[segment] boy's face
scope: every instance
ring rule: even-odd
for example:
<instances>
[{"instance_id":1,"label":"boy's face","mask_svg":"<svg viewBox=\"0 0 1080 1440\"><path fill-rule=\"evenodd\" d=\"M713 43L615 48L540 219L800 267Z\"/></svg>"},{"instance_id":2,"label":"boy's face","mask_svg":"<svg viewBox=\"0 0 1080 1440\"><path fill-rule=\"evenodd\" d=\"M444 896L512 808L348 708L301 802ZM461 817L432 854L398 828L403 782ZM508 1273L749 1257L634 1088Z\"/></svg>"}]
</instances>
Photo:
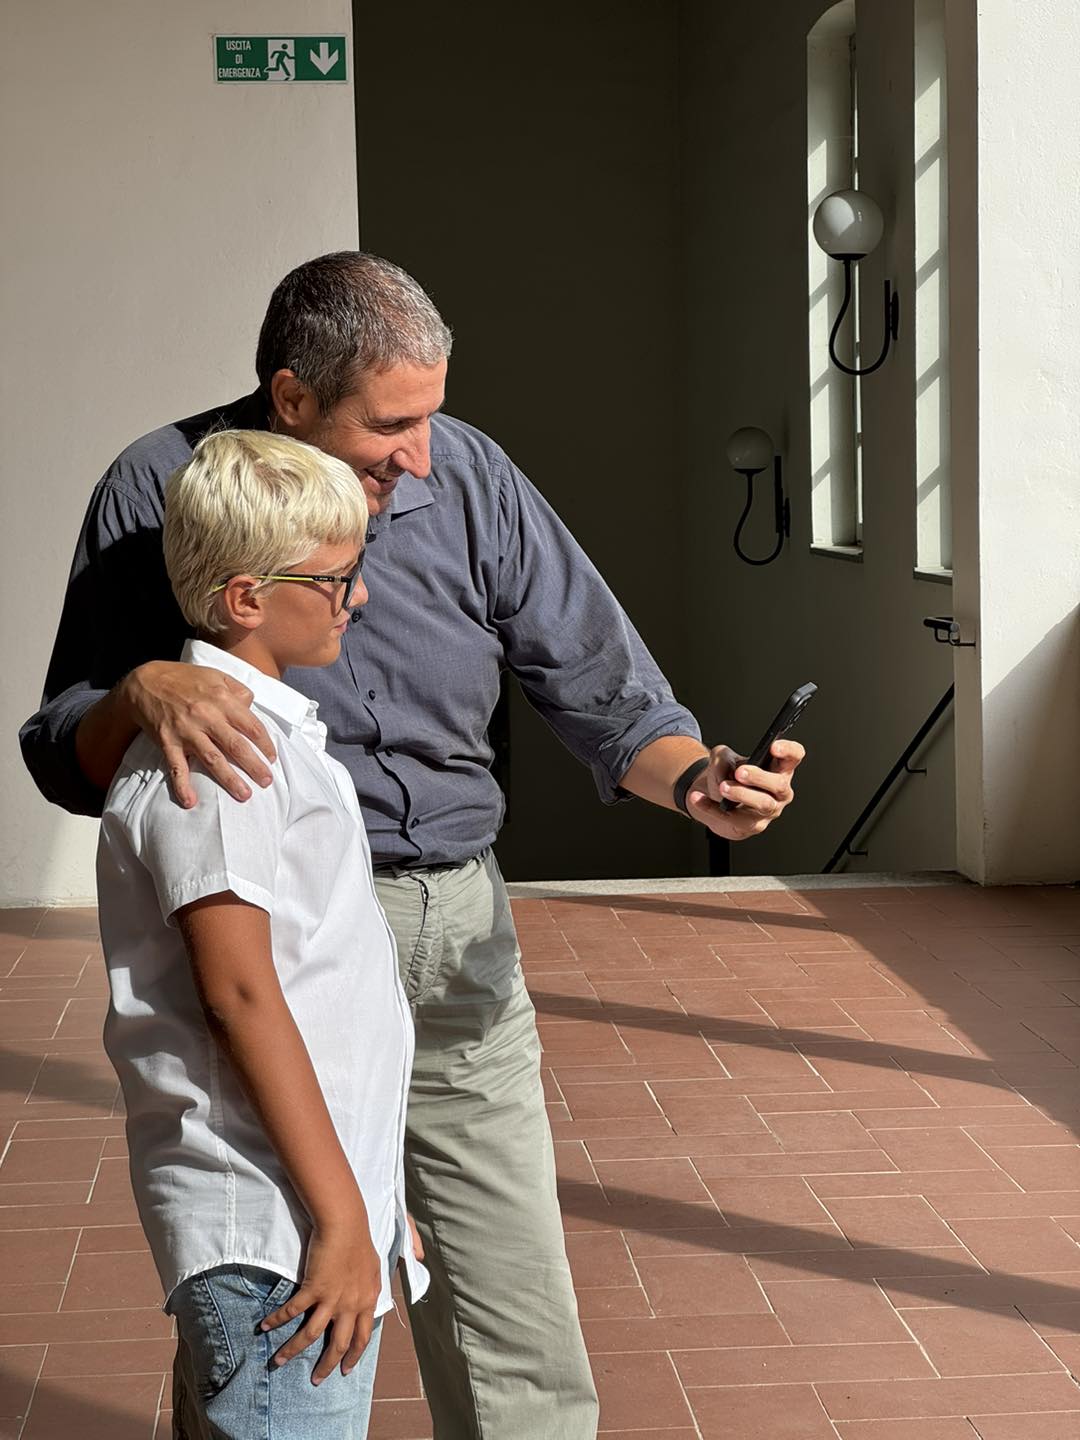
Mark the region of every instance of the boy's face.
<instances>
[{"instance_id":1,"label":"boy's face","mask_svg":"<svg viewBox=\"0 0 1080 1440\"><path fill-rule=\"evenodd\" d=\"M339 656L342 639L353 609L368 602L368 593L362 578L358 577L350 595L345 594L347 586L341 582L280 581L260 594L261 622L258 628L259 640L280 672L290 666L322 667L331 663ZM281 574L347 576L355 570L360 554L360 543L353 541L342 545L323 545L301 562L284 570Z\"/></svg>"}]
</instances>

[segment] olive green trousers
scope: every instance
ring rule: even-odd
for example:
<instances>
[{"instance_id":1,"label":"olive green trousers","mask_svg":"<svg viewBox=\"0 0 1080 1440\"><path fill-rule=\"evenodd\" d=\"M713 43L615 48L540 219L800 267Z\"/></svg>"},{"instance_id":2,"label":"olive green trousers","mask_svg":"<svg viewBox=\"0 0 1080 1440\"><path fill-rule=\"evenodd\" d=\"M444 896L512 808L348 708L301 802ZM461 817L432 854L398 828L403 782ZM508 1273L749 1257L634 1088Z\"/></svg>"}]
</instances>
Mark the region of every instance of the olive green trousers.
<instances>
[{"instance_id":1,"label":"olive green trousers","mask_svg":"<svg viewBox=\"0 0 1080 1440\"><path fill-rule=\"evenodd\" d=\"M432 1282L427 1298L409 1312L436 1440L595 1440L599 1406L578 1320L556 1194L553 1151L540 1080L540 1049L532 1003L526 989L506 890L493 857L487 852L462 866L378 873L375 887L397 941L402 981L415 1018L416 1055L407 1116L405 1168L408 1203L423 1239Z\"/></svg>"}]
</instances>

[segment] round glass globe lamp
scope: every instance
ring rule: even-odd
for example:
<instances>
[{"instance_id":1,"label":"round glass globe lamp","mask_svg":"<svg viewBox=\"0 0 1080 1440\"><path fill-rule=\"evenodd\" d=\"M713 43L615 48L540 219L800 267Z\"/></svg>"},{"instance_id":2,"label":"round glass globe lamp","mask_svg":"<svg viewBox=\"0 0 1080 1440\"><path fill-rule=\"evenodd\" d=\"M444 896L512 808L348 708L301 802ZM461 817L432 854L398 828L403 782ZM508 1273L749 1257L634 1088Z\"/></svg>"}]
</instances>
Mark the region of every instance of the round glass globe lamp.
<instances>
[{"instance_id":1,"label":"round glass globe lamp","mask_svg":"<svg viewBox=\"0 0 1080 1440\"><path fill-rule=\"evenodd\" d=\"M758 427L743 427L733 433L727 442L727 457L732 469L743 474L758 473L772 464L775 452L773 442L768 433Z\"/></svg>"},{"instance_id":2,"label":"round glass globe lamp","mask_svg":"<svg viewBox=\"0 0 1080 1440\"><path fill-rule=\"evenodd\" d=\"M834 192L823 199L816 210L813 221L813 234L820 247L833 258L857 260L872 252L880 242L884 228L884 219L880 208L874 200L863 192L851 189Z\"/></svg>"}]
</instances>

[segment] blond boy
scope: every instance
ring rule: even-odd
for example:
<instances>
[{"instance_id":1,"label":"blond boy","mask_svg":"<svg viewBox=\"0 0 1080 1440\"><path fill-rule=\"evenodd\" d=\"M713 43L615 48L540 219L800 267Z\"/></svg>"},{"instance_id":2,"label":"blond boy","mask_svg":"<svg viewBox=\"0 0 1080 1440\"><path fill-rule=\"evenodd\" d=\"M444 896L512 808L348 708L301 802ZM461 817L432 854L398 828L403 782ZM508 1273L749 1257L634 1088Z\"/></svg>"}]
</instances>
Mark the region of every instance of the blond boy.
<instances>
[{"instance_id":1,"label":"blond boy","mask_svg":"<svg viewBox=\"0 0 1080 1440\"><path fill-rule=\"evenodd\" d=\"M401 1160L413 1030L398 978L393 940L374 894L366 834L349 774L327 754L317 706L281 681L287 667L327 665L337 658L351 610L368 598L360 572L367 515L363 492L348 466L307 445L264 432L226 431L206 436L167 486L164 540L167 569L178 602L196 637L184 650L187 663L215 667L247 688L276 751L272 781L243 805L229 797L196 762L194 808L173 803L161 752L143 735L132 744L108 794L97 863L101 923L112 996L104 1038L124 1088L133 1185L142 1221L180 1337L174 1379L174 1434L255 1440L360 1440L366 1433L381 1317L391 1307L389 1276L400 1254L414 1300L426 1289L427 1275L409 1244Z\"/></svg>"}]
</instances>

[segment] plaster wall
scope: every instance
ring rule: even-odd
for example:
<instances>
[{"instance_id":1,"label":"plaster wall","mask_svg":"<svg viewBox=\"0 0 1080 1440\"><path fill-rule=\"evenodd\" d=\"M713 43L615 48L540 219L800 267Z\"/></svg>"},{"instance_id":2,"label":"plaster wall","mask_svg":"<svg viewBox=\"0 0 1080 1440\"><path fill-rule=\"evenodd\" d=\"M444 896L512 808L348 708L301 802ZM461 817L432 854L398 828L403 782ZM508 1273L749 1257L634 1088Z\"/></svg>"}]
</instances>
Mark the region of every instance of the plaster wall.
<instances>
[{"instance_id":1,"label":"plaster wall","mask_svg":"<svg viewBox=\"0 0 1080 1440\"><path fill-rule=\"evenodd\" d=\"M362 242L407 264L430 288L457 331L447 405L497 437L550 498L608 578L710 738L748 748L786 693L809 677L822 687L801 732L815 755L801 782L798 811L764 839L731 851L737 871L788 873L819 870L884 774L949 684L952 660L921 626L922 616L948 608L948 588L915 579L914 350L910 327L887 366L865 387L866 557L862 565L811 554L806 268L806 36L824 3L749 8L706 3L556 4L539 13L509 11L490 0L451 12L429 0L416 11L410 70L425 103L407 113L358 104ZM511 877L700 873L708 860L700 832L639 805L599 808L590 781L517 697L512 712L511 811L498 851ZM860 0L864 182L887 211L889 243L866 267L864 333L876 345L884 269L910 296L914 282L912 22L909 5ZM741 424L764 424L784 447L795 533L782 561L762 571L741 566L729 547L742 496L722 454L727 434ZM865 867L946 869L954 865L952 745L946 721L920 758L929 775L908 781L879 816ZM393 18L364 10L364 33L375 50L393 42ZM768 496L747 548L770 548Z\"/></svg>"},{"instance_id":2,"label":"plaster wall","mask_svg":"<svg viewBox=\"0 0 1080 1440\"><path fill-rule=\"evenodd\" d=\"M104 0L39 0L5 10L5 80L0 94L0 129L12 139L0 157L0 252L4 257L0 317L9 352L0 380L0 405L8 423L0 464L4 550L0 587L5 683L0 701L0 784L5 822L0 844L0 905L83 899L92 895L96 823L67 816L42 800L22 767L16 729L38 702L75 538L91 487L120 447L148 429L242 393L252 387L255 338L270 289L286 270L307 256L357 243L352 85L215 84L211 35L291 33L298 26L296 7L281 0ZM347 0L308 0L301 27L308 33L349 33Z\"/></svg>"},{"instance_id":3,"label":"plaster wall","mask_svg":"<svg viewBox=\"0 0 1080 1440\"><path fill-rule=\"evenodd\" d=\"M731 849L736 873L782 874L819 871L952 679L952 655L922 627L923 616L950 611L950 587L915 577L915 353L909 309L902 313L901 336L885 366L863 383L864 548L862 562L811 552L811 478L807 352L806 165L806 36L828 6L817 0L750 9L687 0L681 44L684 106L683 232L686 245L685 417L691 509L687 556L695 643L686 691L710 732L746 749L793 686L814 679L821 691L797 732L812 754L800 776L798 807L760 840ZM910 307L914 286L912 7L889 0L856 0L860 109L860 184L880 202L887 222L884 242L862 265L862 330L866 353L875 354L882 334L881 293L887 275ZM897 789L848 869L951 869L955 860L951 724L945 721L913 763L928 770ZM783 453L792 513L791 542L775 564L754 570L736 559L729 544L744 496L723 455L727 435L742 424L767 428ZM771 549L772 505L766 488L742 542L751 555Z\"/></svg>"},{"instance_id":4,"label":"plaster wall","mask_svg":"<svg viewBox=\"0 0 1080 1440\"><path fill-rule=\"evenodd\" d=\"M1077 280L1075 167L1080 126L1058 55L1080 38L1080 16L1063 0L948 0L954 590L915 576L914 349L909 307L893 357L864 387L865 550L862 564L811 554L805 239L805 39L825 0L790 0L782 7L714 6L708 0L556 3L540 17L483 1L456 11L420 0L409 40L413 106L357 104L363 244L403 262L427 284L457 330L449 407L494 434L548 494L609 579L709 737L748 747L783 695L809 677L822 687L799 732L811 749L796 811L765 838L731 852L738 873L815 872L955 673L958 864L977 880L1077 878L1080 776L1061 754L1080 717ZM188 3L41 0L10 19L0 117L19 140L0 159L4 253L0 322L19 350L0 382L9 431L1 461L6 554L0 605L6 666L0 780L8 822L0 842L0 904L90 896L94 826L46 807L20 766L14 731L37 701L75 533L92 483L118 449L139 432L249 388L256 331L271 284L301 257L357 242L353 87L220 87L212 82L210 35L295 29L295 8L275 0ZM509 874L530 878L701 873L706 861L699 831L640 805L600 808L590 778L516 699L510 821L499 848ZM909 299L914 282L911 6L858 0L863 184L886 210L886 244L864 267L862 331L870 348L880 333L879 285L887 273ZM953 729L945 724L915 761L929 771L896 792L851 869L949 868L954 862ZM793 515L792 542L775 566L751 571L729 549L742 495L722 455L728 433L742 424L764 424L782 446ZM388 54L401 38L395 17L358 8L363 55ZM953 610L979 649L935 648L921 617ZM303 28L335 34L350 28L345 0L310 0ZM768 495L744 539L751 550L771 546Z\"/></svg>"},{"instance_id":5,"label":"plaster wall","mask_svg":"<svg viewBox=\"0 0 1080 1440\"><path fill-rule=\"evenodd\" d=\"M953 32L977 32L977 50L957 48L954 59L977 143L957 222L977 235L978 273L963 273L953 315L966 326L967 390L952 442L968 456L958 497L958 529L977 536L978 562L958 590L958 612L979 643L958 663L960 863L966 873L984 883L1045 880L1075 881L1080 875L1080 773L1069 757L1080 718L1080 353L1078 345L1080 266L1075 240L1080 224L1076 169L1080 148L1080 124L1072 75L1059 59L1080 45L1080 12L1064 0L950 0Z\"/></svg>"}]
</instances>

